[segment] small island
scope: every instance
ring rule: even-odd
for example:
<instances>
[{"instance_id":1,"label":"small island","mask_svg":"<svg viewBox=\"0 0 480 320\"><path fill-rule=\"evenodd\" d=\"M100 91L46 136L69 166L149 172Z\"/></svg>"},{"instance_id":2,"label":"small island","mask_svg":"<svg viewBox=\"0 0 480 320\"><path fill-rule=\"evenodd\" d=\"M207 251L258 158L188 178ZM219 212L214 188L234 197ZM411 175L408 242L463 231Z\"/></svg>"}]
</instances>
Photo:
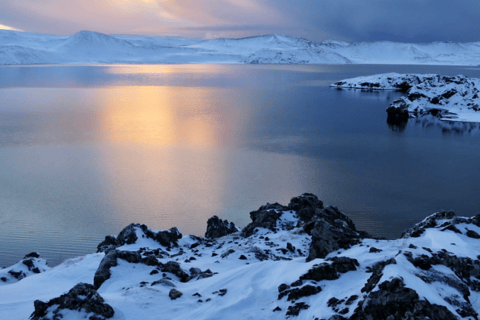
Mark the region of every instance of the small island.
<instances>
[{"instance_id":1,"label":"small island","mask_svg":"<svg viewBox=\"0 0 480 320\"><path fill-rule=\"evenodd\" d=\"M404 122L411 118L420 118L427 115L431 115L445 121L471 122L480 123L480 79L466 77L462 75L452 76L447 76L431 74L408 74L389 73L383 74L353 78L335 82L330 86L340 89L381 90L396 90L404 92L406 95L392 102L387 109L388 120L392 122Z\"/></svg>"},{"instance_id":2,"label":"small island","mask_svg":"<svg viewBox=\"0 0 480 320\"><path fill-rule=\"evenodd\" d=\"M333 206L326 206L312 193L292 198L288 205L267 204L250 213L252 222L242 229L215 216L208 220L205 237L183 236L177 228L157 231L140 224L130 224L116 236L108 236L98 245L96 253L68 260L51 269L35 251L13 266L0 270L0 310L9 319L135 319L301 319L477 319L480 306L480 214L469 218L456 216L454 212L437 212L405 231L400 238L393 240L380 239L358 230L350 218Z\"/></svg>"}]
</instances>

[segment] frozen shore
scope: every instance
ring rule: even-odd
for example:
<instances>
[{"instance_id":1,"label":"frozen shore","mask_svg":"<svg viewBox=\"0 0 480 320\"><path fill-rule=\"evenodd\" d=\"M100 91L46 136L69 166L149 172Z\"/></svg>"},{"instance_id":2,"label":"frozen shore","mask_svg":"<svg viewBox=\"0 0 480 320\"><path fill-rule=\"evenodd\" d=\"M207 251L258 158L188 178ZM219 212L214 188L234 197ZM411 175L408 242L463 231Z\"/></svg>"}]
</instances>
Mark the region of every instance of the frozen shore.
<instances>
[{"instance_id":1,"label":"frozen shore","mask_svg":"<svg viewBox=\"0 0 480 320\"><path fill-rule=\"evenodd\" d=\"M215 39L207 40L172 37L155 37L135 35L110 35L89 31L82 31L72 35L51 35L14 31L0 30L0 65L63 64L159 64L182 63L239 63L264 64L358 64L461 65L480 66L480 42L465 43L439 42L420 44L413 43L379 42L352 43L336 41L325 41L318 43L306 39L279 35L267 35L237 39Z\"/></svg>"},{"instance_id":2,"label":"frozen shore","mask_svg":"<svg viewBox=\"0 0 480 320\"><path fill-rule=\"evenodd\" d=\"M378 90L396 90L404 92L406 95L392 102L387 109L388 116L390 121L397 122L407 121L410 118L420 118L427 115L432 115L444 121L473 122L480 123L480 79L466 77L462 75L454 76L447 76L431 74L406 74L388 73L384 74L353 78L335 82L330 86L340 89L355 89L371 91Z\"/></svg>"},{"instance_id":3,"label":"frozen shore","mask_svg":"<svg viewBox=\"0 0 480 320\"><path fill-rule=\"evenodd\" d=\"M435 213L404 232L401 238L394 240L375 239L365 232L357 231L352 221L335 207L327 207L313 194L305 194L291 199L289 205L267 204L250 213L252 222L241 230L233 224L214 216L208 220L205 237L183 236L176 227L158 232L140 224L130 224L116 236L107 236L95 253L68 260L51 269L37 253L32 253L13 266L0 270L0 319L74 319L157 319L161 317L167 319L341 319L411 319L478 319L480 304L480 214L469 218L456 216L452 211Z\"/></svg>"}]
</instances>

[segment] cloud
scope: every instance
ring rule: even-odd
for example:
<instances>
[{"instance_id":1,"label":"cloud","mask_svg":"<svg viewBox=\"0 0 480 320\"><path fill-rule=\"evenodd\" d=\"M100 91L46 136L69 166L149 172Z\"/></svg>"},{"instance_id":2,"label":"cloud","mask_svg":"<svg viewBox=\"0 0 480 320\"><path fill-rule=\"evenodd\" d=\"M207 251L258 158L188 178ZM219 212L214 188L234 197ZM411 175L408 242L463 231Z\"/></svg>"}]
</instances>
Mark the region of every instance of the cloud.
<instances>
[{"instance_id":1,"label":"cloud","mask_svg":"<svg viewBox=\"0 0 480 320\"><path fill-rule=\"evenodd\" d=\"M102 1L92 0L73 1L69 0L19 0L0 4L0 22L30 31L37 32L70 34L82 30L92 30L107 33L137 33L142 30L152 34L158 34L173 33L176 29L180 33L188 29L192 32L193 28L216 28L223 25L236 26L237 31L243 29L247 30L249 25L268 26L287 24L289 20L280 12L273 7L265 5L263 1L253 0L106 0Z\"/></svg>"},{"instance_id":2,"label":"cloud","mask_svg":"<svg viewBox=\"0 0 480 320\"><path fill-rule=\"evenodd\" d=\"M192 37L238 37L269 33L279 33L296 36L300 36L317 41L332 39L352 41L375 41L384 40L410 42L451 41L479 41L479 36L475 31L477 24L477 14L480 10L480 2L465 0L307 0L101 0L7 0L0 2L0 23L15 28L35 32L59 34L72 34L81 30L90 30L108 33L122 33L160 35L172 35Z\"/></svg>"}]
</instances>

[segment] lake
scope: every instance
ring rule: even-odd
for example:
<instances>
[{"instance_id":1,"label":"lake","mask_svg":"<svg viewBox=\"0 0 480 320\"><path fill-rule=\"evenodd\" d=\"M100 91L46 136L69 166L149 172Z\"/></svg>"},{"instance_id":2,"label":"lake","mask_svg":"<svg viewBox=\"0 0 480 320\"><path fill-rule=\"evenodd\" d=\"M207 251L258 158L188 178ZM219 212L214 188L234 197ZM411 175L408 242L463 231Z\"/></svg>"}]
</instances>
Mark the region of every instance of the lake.
<instances>
[{"instance_id":1,"label":"lake","mask_svg":"<svg viewBox=\"0 0 480 320\"><path fill-rule=\"evenodd\" d=\"M398 237L404 229L439 210L453 210L464 217L479 213L480 177L480 136L477 125L457 125L452 128L439 121L418 122L411 119L405 127L387 125L385 108L401 94L397 92L366 92L332 89L328 85L341 79L384 72L458 74L480 78L480 69L463 67L362 65L335 65L315 66L194 64L189 65L81 66L0 66L0 266L10 266L31 251L37 251L54 266L67 258L94 252L106 234L116 234L131 222L143 223L153 229L167 229L176 225L184 234L204 235L208 217L217 215L242 227L249 223L249 212L268 202L288 203L291 197L307 192L315 193L326 205L335 205L355 222L358 229L389 238Z\"/></svg>"}]
</instances>

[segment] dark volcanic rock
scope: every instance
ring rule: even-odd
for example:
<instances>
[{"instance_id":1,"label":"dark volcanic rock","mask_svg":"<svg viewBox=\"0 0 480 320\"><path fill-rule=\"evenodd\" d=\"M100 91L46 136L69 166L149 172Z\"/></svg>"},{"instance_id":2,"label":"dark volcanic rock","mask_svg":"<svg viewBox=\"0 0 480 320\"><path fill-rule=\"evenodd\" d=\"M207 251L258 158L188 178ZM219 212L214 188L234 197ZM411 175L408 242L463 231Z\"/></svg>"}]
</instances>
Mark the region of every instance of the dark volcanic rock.
<instances>
[{"instance_id":1,"label":"dark volcanic rock","mask_svg":"<svg viewBox=\"0 0 480 320\"><path fill-rule=\"evenodd\" d=\"M410 288L406 288L401 278L395 278L390 281L385 281L379 285L379 290L370 292L366 298L358 305L350 319L354 320L381 319L409 319L453 320L458 319L445 307L429 303L427 300L421 300L416 292Z\"/></svg>"},{"instance_id":2,"label":"dark volcanic rock","mask_svg":"<svg viewBox=\"0 0 480 320\"><path fill-rule=\"evenodd\" d=\"M182 238L182 234L180 232L176 227L166 230L155 232L149 229L146 225L142 224L138 224L132 223L126 227L121 231L117 237L111 236L106 236L104 241L101 242L97 247L97 252L103 252L108 253L108 252L126 244L133 244L138 240L137 231L139 231L143 233L142 237L150 238L155 240L164 246L169 247L174 246L178 246L178 240Z\"/></svg>"},{"instance_id":3,"label":"dark volcanic rock","mask_svg":"<svg viewBox=\"0 0 480 320\"><path fill-rule=\"evenodd\" d=\"M361 239L368 238L373 238L367 232L357 232L354 224L349 218L334 207L329 207L324 209L317 211L313 220L315 221L313 227L310 232L312 236L312 240L307 261L310 261L317 258L324 258L331 252L341 249L347 249L354 245L359 243Z\"/></svg>"},{"instance_id":4,"label":"dark volcanic rock","mask_svg":"<svg viewBox=\"0 0 480 320\"><path fill-rule=\"evenodd\" d=\"M368 293L372 291L378 283L383 275L383 270L387 265L392 264L396 264L396 260L393 258L387 260L378 262L368 271L372 271L372 274L365 285L361 290L361 292L365 292Z\"/></svg>"},{"instance_id":5,"label":"dark volcanic rock","mask_svg":"<svg viewBox=\"0 0 480 320\"><path fill-rule=\"evenodd\" d=\"M70 290L69 292L51 300L47 303L37 300L34 303L35 310L29 318L33 320L59 320L63 318L60 312L65 309L82 312L93 313L89 318L91 320L103 320L113 317L114 311L110 305L106 304L104 300L97 292L92 285L84 283L79 283ZM53 306L57 307L49 310L48 314L46 310ZM47 315L52 315L51 318Z\"/></svg>"},{"instance_id":6,"label":"dark volcanic rock","mask_svg":"<svg viewBox=\"0 0 480 320\"><path fill-rule=\"evenodd\" d=\"M99 266L96 271L94 277L94 283L95 289L98 289L105 281L109 279L111 275L110 268L116 266L117 266L117 250L113 250L109 252L108 252L102 260L99 265Z\"/></svg>"},{"instance_id":7,"label":"dark volcanic rock","mask_svg":"<svg viewBox=\"0 0 480 320\"><path fill-rule=\"evenodd\" d=\"M171 289L169 293L169 296L171 300L174 300L181 297L184 294L176 289Z\"/></svg>"},{"instance_id":8,"label":"dark volcanic rock","mask_svg":"<svg viewBox=\"0 0 480 320\"><path fill-rule=\"evenodd\" d=\"M155 236L155 240L156 240L161 244L169 248L172 244L176 246L178 245L177 241L182 238L182 235L179 230L175 227L171 228L172 229L157 232Z\"/></svg>"},{"instance_id":9,"label":"dark volcanic rock","mask_svg":"<svg viewBox=\"0 0 480 320\"><path fill-rule=\"evenodd\" d=\"M297 214L302 221L306 222L310 221L315 214L317 209L324 209L323 202L318 199L315 195L309 193L305 193L300 196L292 198L288 206L288 210L293 210L297 212Z\"/></svg>"},{"instance_id":10,"label":"dark volcanic rock","mask_svg":"<svg viewBox=\"0 0 480 320\"><path fill-rule=\"evenodd\" d=\"M119 234L116 239L117 246L121 246L125 244L133 244L137 241L136 228L136 227L140 227L140 224L136 224L132 223L123 229Z\"/></svg>"},{"instance_id":11,"label":"dark volcanic rock","mask_svg":"<svg viewBox=\"0 0 480 320\"><path fill-rule=\"evenodd\" d=\"M396 123L407 122L409 118L408 105L404 99L405 98L401 98L397 100L396 100L386 109L387 115L387 122L392 123Z\"/></svg>"},{"instance_id":12,"label":"dark volcanic rock","mask_svg":"<svg viewBox=\"0 0 480 320\"><path fill-rule=\"evenodd\" d=\"M256 211L250 212L250 217L252 222L245 227L242 231L242 236L247 237L251 236L256 228L266 228L272 230L272 231L276 229L277 220L278 220L282 213L287 208L277 203L273 204L266 203L268 204L262 206Z\"/></svg>"},{"instance_id":13,"label":"dark volcanic rock","mask_svg":"<svg viewBox=\"0 0 480 320\"><path fill-rule=\"evenodd\" d=\"M309 308L310 306L302 302L298 302L292 306L289 306L286 314L287 318L290 316L298 316L301 310L305 310Z\"/></svg>"},{"instance_id":14,"label":"dark volcanic rock","mask_svg":"<svg viewBox=\"0 0 480 320\"><path fill-rule=\"evenodd\" d=\"M207 220L207 229L205 234L205 238L209 238L214 239L222 237L235 232L239 231L239 230L235 225L234 223L230 222L230 224L227 220L223 220L218 217L218 216L214 215L214 216Z\"/></svg>"},{"instance_id":15,"label":"dark volcanic rock","mask_svg":"<svg viewBox=\"0 0 480 320\"><path fill-rule=\"evenodd\" d=\"M453 219L457 215L452 211L447 212L443 211L444 212L439 212L429 216L421 222L414 225L413 227L406 230L402 233L402 238L414 237L418 237L428 228L433 228L437 226L437 221L445 219Z\"/></svg>"}]
</instances>

